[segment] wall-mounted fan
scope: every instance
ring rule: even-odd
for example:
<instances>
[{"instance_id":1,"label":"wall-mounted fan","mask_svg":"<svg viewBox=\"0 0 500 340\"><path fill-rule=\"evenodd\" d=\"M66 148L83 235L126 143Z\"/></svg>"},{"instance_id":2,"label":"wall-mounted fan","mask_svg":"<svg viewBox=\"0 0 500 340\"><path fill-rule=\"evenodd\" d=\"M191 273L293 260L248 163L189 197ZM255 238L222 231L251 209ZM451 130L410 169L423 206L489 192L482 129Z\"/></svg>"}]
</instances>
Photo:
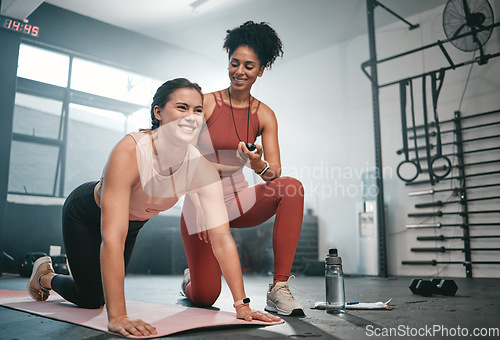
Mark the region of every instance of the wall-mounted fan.
<instances>
[{"instance_id":1,"label":"wall-mounted fan","mask_svg":"<svg viewBox=\"0 0 500 340\"><path fill-rule=\"evenodd\" d=\"M494 23L494 16L492 8L487 0L448 0L443 13L443 28L447 38L454 38L462 34L472 32L476 32L470 35L451 41L454 46L463 51L470 52L481 48L489 39L492 33L493 28L478 32L476 31Z\"/></svg>"}]
</instances>

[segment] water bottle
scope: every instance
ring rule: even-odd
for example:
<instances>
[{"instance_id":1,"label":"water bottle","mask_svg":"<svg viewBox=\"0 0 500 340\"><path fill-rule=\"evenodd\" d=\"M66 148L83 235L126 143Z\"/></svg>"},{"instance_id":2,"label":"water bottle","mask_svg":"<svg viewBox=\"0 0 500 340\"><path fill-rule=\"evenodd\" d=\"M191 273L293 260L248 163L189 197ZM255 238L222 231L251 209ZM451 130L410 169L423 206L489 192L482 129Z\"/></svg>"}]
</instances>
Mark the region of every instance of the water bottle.
<instances>
[{"instance_id":1,"label":"water bottle","mask_svg":"<svg viewBox=\"0 0 500 340\"><path fill-rule=\"evenodd\" d=\"M326 257L325 262L325 274L326 296L326 311L332 314L345 313L345 302L344 281L342 267L342 261L338 254L337 249L329 249L329 253Z\"/></svg>"}]
</instances>

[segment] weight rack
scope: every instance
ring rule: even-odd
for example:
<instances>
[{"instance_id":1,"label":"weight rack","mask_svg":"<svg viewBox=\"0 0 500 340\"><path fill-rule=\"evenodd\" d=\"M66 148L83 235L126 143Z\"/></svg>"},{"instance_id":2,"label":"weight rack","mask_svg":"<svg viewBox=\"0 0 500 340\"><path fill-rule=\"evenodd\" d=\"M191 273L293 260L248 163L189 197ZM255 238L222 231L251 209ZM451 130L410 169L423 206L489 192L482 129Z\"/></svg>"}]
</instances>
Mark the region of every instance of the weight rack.
<instances>
[{"instance_id":1,"label":"weight rack","mask_svg":"<svg viewBox=\"0 0 500 340\"><path fill-rule=\"evenodd\" d=\"M361 64L361 69L370 81L372 90L373 117L375 148L375 166L382 174L382 153L380 125L380 102L379 93L381 88L399 84L403 81L411 81L415 79L430 76L434 78L437 72L452 70L475 63L482 66L492 59L500 56L500 52L485 54L480 44L480 56L466 62L455 63L446 50L445 45L457 39L472 35L477 40L476 34L482 31L500 27L500 22L464 33L417 48L400 53L383 59L377 59L377 53L375 31L375 8L380 7L396 17L407 25L410 30L418 28L420 24L412 24L376 0L366 0L368 32L368 40L370 59ZM432 48L439 48L449 65L437 70L395 81L380 84L378 77L378 65L396 59ZM379 275L386 278L388 274L387 268L386 235L384 203L384 189L382 176L378 176L376 184L378 189L377 202L377 213L378 235ZM485 223L469 223L469 214L468 207L463 217L464 223L459 224L454 227L461 226L464 230L464 237L470 237L468 227L478 224L485 225ZM470 262L470 242L467 241L469 245L468 256L466 253L466 262L454 261L466 265L466 277L472 277L472 264L483 264L484 261ZM463 157L467 152L462 149L462 167L458 166L461 173L458 177L464 180L469 177L481 176L474 174L465 174L465 166L473 166L473 164L465 164ZM442 262L434 260L430 261L419 261L423 263L403 261L403 264L426 264L435 265ZM452 223L435 223L434 225L452 227ZM427 142L425 146L428 155L431 151ZM434 192L443 191L442 189L429 189ZM425 169L418 169L419 174L427 171ZM491 261L490 264L500 264L500 261ZM481 187L490 187L500 185L494 184ZM488 151L494 151L500 149L499 147ZM450 179L443 176L442 181ZM499 160L492 160L491 163L499 162ZM458 123L460 123L460 113L458 115ZM430 182L434 186L434 179ZM457 119L455 116L453 123ZM451 133L444 131L441 133ZM468 188L474 190L479 186L475 188Z\"/></svg>"},{"instance_id":2,"label":"weight rack","mask_svg":"<svg viewBox=\"0 0 500 340\"><path fill-rule=\"evenodd\" d=\"M500 186L500 182L491 182L499 178L500 171L486 171L469 173L468 169L485 164L491 165L500 162L500 156L498 152L500 141L491 147L480 149L465 150L464 143L488 140L500 140L500 135L493 135L488 138L484 137L484 130L500 124L500 110L486 112L462 117L460 112L456 111L452 120L444 121L440 124L453 123L456 140L453 144L456 146L456 156L457 164L453 165L458 171L458 175L446 177L434 184L439 185L448 180L454 179L459 181L459 186L452 189L434 189L411 192L410 197L429 195L434 195L435 193L448 191L455 192L460 200L444 203L460 203L460 212L451 212L445 213L441 211L428 213L409 213L407 217L441 217L447 214L460 216L462 223L436 223L408 224L406 228L419 229L462 228L462 236L418 236L417 241L443 241L460 238L463 242L463 248L448 248L443 246L435 248L412 248L412 252L420 252L443 253L451 251L461 251L464 255L464 261L438 261L434 259L427 261L402 261L402 265L430 265L435 266L439 264L461 264L465 267L466 277L472 278L472 264L500 264L500 261L473 261L472 253L491 251L499 251L499 248L471 248L471 239L477 239L500 238L500 235L487 235L471 236L471 227L491 227L500 226L500 208L491 210L472 210L469 206L470 202L499 199L498 195L489 196L478 198L468 198L469 191ZM481 162L467 163L467 155L479 153L491 159ZM489 179L489 183L481 185L467 185L470 178L484 177ZM442 201L425 204L416 204L415 208L444 207ZM478 219L486 214L498 218L493 222L484 222L480 220L473 223L473 219ZM463 131L474 131L481 137L469 139L464 139ZM407 182L406 186L416 186L430 184L430 180ZM485 123L474 123L478 118L491 117L492 121ZM464 121L473 123L465 127L463 125ZM412 137L423 138L417 135Z\"/></svg>"}]
</instances>

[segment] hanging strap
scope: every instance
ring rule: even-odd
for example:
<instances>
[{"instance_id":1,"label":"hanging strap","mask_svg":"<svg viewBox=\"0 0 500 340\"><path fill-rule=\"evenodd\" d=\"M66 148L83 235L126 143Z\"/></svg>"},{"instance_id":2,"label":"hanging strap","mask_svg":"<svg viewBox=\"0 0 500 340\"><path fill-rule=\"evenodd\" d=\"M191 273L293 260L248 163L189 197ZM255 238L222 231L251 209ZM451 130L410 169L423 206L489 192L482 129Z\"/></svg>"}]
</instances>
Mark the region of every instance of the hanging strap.
<instances>
[{"instance_id":1,"label":"hanging strap","mask_svg":"<svg viewBox=\"0 0 500 340\"><path fill-rule=\"evenodd\" d=\"M403 148L403 152L405 156L405 160L408 161L409 159L408 141L407 126L407 118L406 114L407 98L406 94L407 80L403 80L399 82L400 96L400 104L401 120L402 132Z\"/></svg>"},{"instance_id":2,"label":"hanging strap","mask_svg":"<svg viewBox=\"0 0 500 340\"><path fill-rule=\"evenodd\" d=\"M409 79L410 93L410 102L412 121L413 136L414 141L414 145L416 160L417 169L420 174L421 171L420 161L419 157L418 148L417 136L416 121L415 116L414 97L413 84L412 79Z\"/></svg>"},{"instance_id":3,"label":"hanging strap","mask_svg":"<svg viewBox=\"0 0 500 340\"><path fill-rule=\"evenodd\" d=\"M423 115L425 135L426 160L427 160L428 169L432 169L431 153L430 155L431 149L429 131L428 121L427 104L426 81L426 77L425 73L422 77L422 91L423 111ZM432 171L429 171L429 177L431 185L435 185L435 180L433 174L432 176Z\"/></svg>"},{"instance_id":4,"label":"hanging strap","mask_svg":"<svg viewBox=\"0 0 500 340\"><path fill-rule=\"evenodd\" d=\"M440 126L437 109L439 95L444 81L445 71L441 69L439 72L435 72L431 73L431 84L432 98L433 108L434 122L436 130L436 157L440 157L442 154L442 144ZM439 80L439 86L437 83ZM439 76L436 75L439 73Z\"/></svg>"}]
</instances>

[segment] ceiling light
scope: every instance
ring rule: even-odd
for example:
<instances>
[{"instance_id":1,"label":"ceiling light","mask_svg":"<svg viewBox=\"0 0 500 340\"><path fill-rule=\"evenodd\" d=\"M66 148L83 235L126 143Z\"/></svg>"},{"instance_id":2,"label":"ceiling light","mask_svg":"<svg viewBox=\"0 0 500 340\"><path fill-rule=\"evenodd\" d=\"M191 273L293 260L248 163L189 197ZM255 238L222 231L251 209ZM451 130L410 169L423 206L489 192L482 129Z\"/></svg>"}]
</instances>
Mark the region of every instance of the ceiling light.
<instances>
[{"instance_id":1,"label":"ceiling light","mask_svg":"<svg viewBox=\"0 0 500 340\"><path fill-rule=\"evenodd\" d=\"M224 0L196 0L189 5L192 7L193 14L199 14L214 6L223 1Z\"/></svg>"}]
</instances>

